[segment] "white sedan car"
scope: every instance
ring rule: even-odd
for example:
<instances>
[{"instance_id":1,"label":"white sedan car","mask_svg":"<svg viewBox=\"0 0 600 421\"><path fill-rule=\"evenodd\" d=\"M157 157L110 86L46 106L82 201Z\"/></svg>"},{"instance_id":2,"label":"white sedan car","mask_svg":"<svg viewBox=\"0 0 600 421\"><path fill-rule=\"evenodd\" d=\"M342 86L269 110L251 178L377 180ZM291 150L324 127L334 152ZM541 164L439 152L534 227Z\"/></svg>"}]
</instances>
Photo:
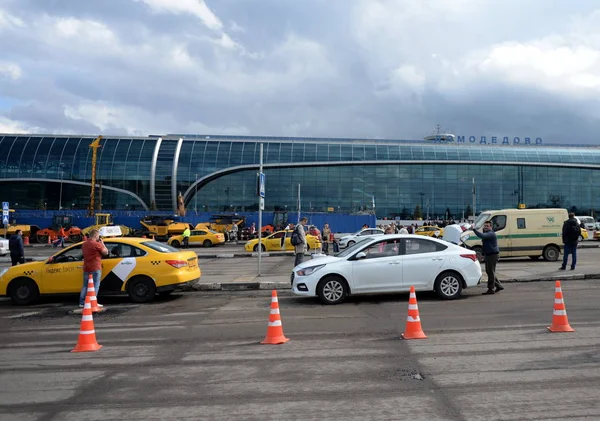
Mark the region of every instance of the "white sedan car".
<instances>
[{"instance_id":1,"label":"white sedan car","mask_svg":"<svg viewBox=\"0 0 600 421\"><path fill-rule=\"evenodd\" d=\"M384 231L380 229L374 228L363 229L358 231L353 234L343 237L339 240L339 244L340 248L344 248L349 247L355 244L366 237L369 237L377 235L384 235Z\"/></svg>"},{"instance_id":2,"label":"white sedan car","mask_svg":"<svg viewBox=\"0 0 600 421\"><path fill-rule=\"evenodd\" d=\"M368 238L341 252L334 256L319 257L302 263L293 269L292 278L292 290L294 294L302 296L317 296L325 304L339 304L352 294L392 293L409 291L412 285L417 291L434 290L442 299L453 299L459 297L464 288L473 287L481 283L482 271L475 252L441 240L423 236L395 234Z\"/></svg>"},{"instance_id":3,"label":"white sedan car","mask_svg":"<svg viewBox=\"0 0 600 421\"><path fill-rule=\"evenodd\" d=\"M2 256L6 256L9 252L9 240L5 239L5 238L0 236L0 255Z\"/></svg>"}]
</instances>

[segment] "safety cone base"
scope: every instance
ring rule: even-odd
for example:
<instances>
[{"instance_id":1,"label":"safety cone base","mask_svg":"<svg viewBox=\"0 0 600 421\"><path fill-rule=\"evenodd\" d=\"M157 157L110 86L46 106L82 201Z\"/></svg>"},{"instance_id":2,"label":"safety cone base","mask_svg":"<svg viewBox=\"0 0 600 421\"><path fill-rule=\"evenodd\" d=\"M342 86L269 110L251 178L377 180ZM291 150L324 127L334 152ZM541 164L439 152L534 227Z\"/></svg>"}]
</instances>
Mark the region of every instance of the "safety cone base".
<instances>
[{"instance_id":1,"label":"safety cone base","mask_svg":"<svg viewBox=\"0 0 600 421\"><path fill-rule=\"evenodd\" d=\"M289 341L289 339L284 336L279 336L277 337L267 337L259 344L269 344L274 345L283 344Z\"/></svg>"},{"instance_id":2,"label":"safety cone base","mask_svg":"<svg viewBox=\"0 0 600 421\"><path fill-rule=\"evenodd\" d=\"M403 333L402 332L401 337L406 340L415 339L427 339L427 336L421 331L422 332L408 333Z\"/></svg>"},{"instance_id":3,"label":"safety cone base","mask_svg":"<svg viewBox=\"0 0 600 421\"><path fill-rule=\"evenodd\" d=\"M77 345L71 352L75 353L78 352L91 352L96 351L102 348L102 345L96 344L88 344L84 345L80 345L82 346Z\"/></svg>"},{"instance_id":4,"label":"safety cone base","mask_svg":"<svg viewBox=\"0 0 600 421\"><path fill-rule=\"evenodd\" d=\"M546 328L551 332L575 332L575 330L569 325L566 325L562 326L550 326Z\"/></svg>"}]
</instances>

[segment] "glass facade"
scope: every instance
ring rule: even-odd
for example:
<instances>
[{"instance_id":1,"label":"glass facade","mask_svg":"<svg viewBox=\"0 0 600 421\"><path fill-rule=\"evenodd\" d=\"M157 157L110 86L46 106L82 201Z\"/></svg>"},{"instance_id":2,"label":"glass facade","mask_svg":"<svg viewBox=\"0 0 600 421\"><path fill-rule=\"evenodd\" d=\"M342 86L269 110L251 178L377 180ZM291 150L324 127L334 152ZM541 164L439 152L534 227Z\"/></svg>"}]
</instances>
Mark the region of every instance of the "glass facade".
<instances>
[{"instance_id":1,"label":"glass facade","mask_svg":"<svg viewBox=\"0 0 600 421\"><path fill-rule=\"evenodd\" d=\"M554 206L575 207L583 214L600 208L597 187L600 182L600 149L594 147L481 145L400 140L281 138L185 135L167 135L144 137L104 137L98 152L97 183L102 185L102 204L105 209L144 209L173 210L175 193L184 193L188 209L203 211L256 211L255 183L261 142L266 176L266 210L296 209L299 183L302 209L351 213L372 211L374 202L377 215L390 217L411 214L417 205L422 206L424 216L440 216L449 213L457 218L473 204L473 178L475 182L476 210L511 207L523 202L529 207ZM85 208L89 200L92 150L88 147L95 137L86 136L0 135L0 192L4 200L19 204L21 208L39 208L45 202L49 208Z\"/></svg>"}]
</instances>

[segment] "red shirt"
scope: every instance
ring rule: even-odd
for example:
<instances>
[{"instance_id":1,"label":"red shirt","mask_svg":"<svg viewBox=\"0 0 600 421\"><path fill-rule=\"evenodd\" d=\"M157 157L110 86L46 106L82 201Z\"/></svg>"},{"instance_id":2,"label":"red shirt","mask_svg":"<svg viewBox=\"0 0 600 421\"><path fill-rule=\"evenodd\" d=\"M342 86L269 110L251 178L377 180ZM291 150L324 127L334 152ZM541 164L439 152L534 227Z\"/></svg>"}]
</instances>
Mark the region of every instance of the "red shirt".
<instances>
[{"instance_id":1,"label":"red shirt","mask_svg":"<svg viewBox=\"0 0 600 421\"><path fill-rule=\"evenodd\" d=\"M103 269L102 268L101 261L102 257L102 253L105 247L103 244L95 240L89 239L83 243L82 247L84 264L83 265L83 272L91 272Z\"/></svg>"}]
</instances>

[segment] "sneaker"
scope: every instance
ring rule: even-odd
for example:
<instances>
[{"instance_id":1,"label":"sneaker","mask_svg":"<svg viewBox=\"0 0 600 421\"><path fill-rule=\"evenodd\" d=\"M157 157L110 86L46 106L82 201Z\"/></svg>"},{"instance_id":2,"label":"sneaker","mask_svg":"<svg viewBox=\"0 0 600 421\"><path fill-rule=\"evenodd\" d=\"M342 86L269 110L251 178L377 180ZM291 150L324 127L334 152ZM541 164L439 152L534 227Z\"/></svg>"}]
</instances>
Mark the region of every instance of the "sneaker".
<instances>
[{"instance_id":1,"label":"sneaker","mask_svg":"<svg viewBox=\"0 0 600 421\"><path fill-rule=\"evenodd\" d=\"M496 293L501 291L505 289L504 288L503 286L497 286L495 290Z\"/></svg>"},{"instance_id":2,"label":"sneaker","mask_svg":"<svg viewBox=\"0 0 600 421\"><path fill-rule=\"evenodd\" d=\"M575 270L575 267L571 267L570 270Z\"/></svg>"},{"instance_id":3,"label":"sneaker","mask_svg":"<svg viewBox=\"0 0 600 421\"><path fill-rule=\"evenodd\" d=\"M79 308L84 308L84 305L83 304L79 304Z\"/></svg>"},{"instance_id":4,"label":"sneaker","mask_svg":"<svg viewBox=\"0 0 600 421\"><path fill-rule=\"evenodd\" d=\"M493 290L488 290L481 295L491 295L495 294L495 291Z\"/></svg>"},{"instance_id":5,"label":"sneaker","mask_svg":"<svg viewBox=\"0 0 600 421\"><path fill-rule=\"evenodd\" d=\"M98 307L102 308L104 306L101 304L97 304Z\"/></svg>"},{"instance_id":6,"label":"sneaker","mask_svg":"<svg viewBox=\"0 0 600 421\"><path fill-rule=\"evenodd\" d=\"M560 267L559 270L563 270L563 271L567 269L564 267Z\"/></svg>"}]
</instances>

